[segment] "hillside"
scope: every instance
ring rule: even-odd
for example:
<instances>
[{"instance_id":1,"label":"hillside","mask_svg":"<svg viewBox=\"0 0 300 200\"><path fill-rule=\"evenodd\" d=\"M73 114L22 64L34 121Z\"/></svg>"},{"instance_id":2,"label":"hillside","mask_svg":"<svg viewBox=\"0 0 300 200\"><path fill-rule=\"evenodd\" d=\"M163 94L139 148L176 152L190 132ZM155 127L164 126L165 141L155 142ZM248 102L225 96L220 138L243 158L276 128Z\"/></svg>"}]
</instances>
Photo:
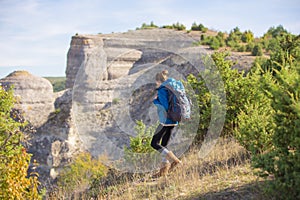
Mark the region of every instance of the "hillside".
<instances>
[{"instance_id":1,"label":"hillside","mask_svg":"<svg viewBox=\"0 0 300 200\"><path fill-rule=\"evenodd\" d=\"M64 77L43 77L50 81L53 87L53 91L55 92L59 92L60 91L65 90L65 86L66 78Z\"/></svg>"},{"instance_id":2,"label":"hillside","mask_svg":"<svg viewBox=\"0 0 300 200\"><path fill-rule=\"evenodd\" d=\"M66 190L60 190L52 194L49 199L55 199L71 195L75 199L89 199L91 194L94 194L93 198L98 199L106 199L123 200L127 199L168 200L187 200L206 199L219 200L228 199L232 200L245 199L261 200L266 199L272 199L270 196L266 195L264 190L267 189L266 180L255 175L255 171L250 167L249 153L233 139L220 139L211 153L203 159L199 159L199 149L195 148L189 150L182 159L184 165L175 169L172 173L168 175L166 179L162 177L158 179L152 179L151 176L154 173L138 174L131 174L114 171L111 171L109 175L101 180L98 184L87 190L68 193Z\"/></svg>"}]
</instances>

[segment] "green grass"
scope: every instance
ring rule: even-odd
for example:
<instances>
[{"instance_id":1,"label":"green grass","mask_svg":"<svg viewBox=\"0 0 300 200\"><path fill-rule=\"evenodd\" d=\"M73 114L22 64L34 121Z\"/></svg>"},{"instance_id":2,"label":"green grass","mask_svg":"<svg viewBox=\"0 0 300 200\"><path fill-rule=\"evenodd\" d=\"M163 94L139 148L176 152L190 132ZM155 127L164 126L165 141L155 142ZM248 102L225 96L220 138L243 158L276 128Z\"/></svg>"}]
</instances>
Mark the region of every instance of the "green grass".
<instances>
[{"instance_id":1,"label":"green grass","mask_svg":"<svg viewBox=\"0 0 300 200\"><path fill-rule=\"evenodd\" d=\"M56 92L58 92L64 90L65 88L66 77L43 77L50 81L53 87L53 91Z\"/></svg>"}]
</instances>

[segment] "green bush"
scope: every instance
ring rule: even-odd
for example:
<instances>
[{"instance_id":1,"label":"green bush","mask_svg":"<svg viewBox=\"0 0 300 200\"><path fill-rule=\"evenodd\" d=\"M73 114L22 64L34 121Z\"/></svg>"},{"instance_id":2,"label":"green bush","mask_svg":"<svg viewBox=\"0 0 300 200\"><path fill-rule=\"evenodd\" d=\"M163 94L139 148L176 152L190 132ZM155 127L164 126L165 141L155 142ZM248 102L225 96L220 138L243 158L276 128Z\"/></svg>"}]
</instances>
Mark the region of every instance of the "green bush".
<instances>
[{"instance_id":1,"label":"green bush","mask_svg":"<svg viewBox=\"0 0 300 200\"><path fill-rule=\"evenodd\" d=\"M206 27L202 24L197 25L195 21L192 25L191 30L196 31L200 31L204 33L207 32L208 28Z\"/></svg>"},{"instance_id":2,"label":"green bush","mask_svg":"<svg viewBox=\"0 0 300 200\"><path fill-rule=\"evenodd\" d=\"M244 45L240 45L237 49L238 52L245 52L246 50L246 46Z\"/></svg>"},{"instance_id":3,"label":"green bush","mask_svg":"<svg viewBox=\"0 0 300 200\"><path fill-rule=\"evenodd\" d=\"M250 95L252 95L252 91L253 89L248 77L244 77L243 74L236 70L233 70L232 67L234 64L231 60L225 59L230 54L227 52L215 52L212 57L224 83L225 90L226 94L226 117L222 135L232 135L236 126L236 118L241 108L242 109ZM197 97L200 112L200 121L197 139L201 141L204 137L208 128L211 118L211 94L206 86L205 81L200 77L196 77L191 74L188 78L188 82L197 93L196 95ZM210 72L208 67L205 73L211 74L214 72Z\"/></svg>"},{"instance_id":4,"label":"green bush","mask_svg":"<svg viewBox=\"0 0 300 200\"><path fill-rule=\"evenodd\" d=\"M276 199L300 199L300 155L299 151L300 147L300 126L300 66L299 60L300 56L300 51L299 46L300 38L286 35L280 42L280 48L276 49L273 55L282 55L281 57L271 56L269 60L256 62L257 66L251 71L252 81L257 88L254 92L254 98L250 98L238 116L238 126L236 130L236 137L252 154L252 163L254 167L259 169L258 173L262 176L267 176L271 175L276 178L271 184L270 191ZM283 54L279 53L286 52Z\"/></svg>"},{"instance_id":5,"label":"green bush","mask_svg":"<svg viewBox=\"0 0 300 200\"><path fill-rule=\"evenodd\" d=\"M170 25L166 25L162 26L162 28L171 29L180 30L178 31L182 30L186 30L186 27L182 24L178 22L177 23Z\"/></svg>"},{"instance_id":6,"label":"green bush","mask_svg":"<svg viewBox=\"0 0 300 200\"><path fill-rule=\"evenodd\" d=\"M137 120L136 122L135 131L137 135L135 136L137 137L130 137L130 145L129 147L125 147L125 152L128 153L150 153L155 151L151 146L151 141L157 126L159 125L157 124L155 124L147 128L143 121Z\"/></svg>"},{"instance_id":7,"label":"green bush","mask_svg":"<svg viewBox=\"0 0 300 200\"><path fill-rule=\"evenodd\" d=\"M281 36L282 35L288 34L288 31L281 25L276 26L278 27L272 27L268 29L267 33L265 33L263 37L265 38L268 37L276 38Z\"/></svg>"},{"instance_id":8,"label":"green bush","mask_svg":"<svg viewBox=\"0 0 300 200\"><path fill-rule=\"evenodd\" d=\"M275 176L275 182L273 186L275 190L280 192L280 196L283 195L285 199L300 199L300 151L300 126L299 128L300 120L300 69L283 67L280 72L276 74L274 82L270 82L266 91L271 99L274 99L271 104L272 108L276 111L274 115L274 119L276 126L274 129L274 134L272 142L273 148L268 152L259 156L256 162L256 167L260 167L262 173L271 174Z\"/></svg>"},{"instance_id":9,"label":"green bush","mask_svg":"<svg viewBox=\"0 0 300 200\"><path fill-rule=\"evenodd\" d=\"M268 40L268 44L266 48L266 50L270 52L274 52L278 49L280 49L280 41L278 39L272 38Z\"/></svg>"},{"instance_id":10,"label":"green bush","mask_svg":"<svg viewBox=\"0 0 300 200\"><path fill-rule=\"evenodd\" d=\"M12 88L6 91L0 85L0 199L40 199L37 188L38 188L38 174L34 172L28 177L27 171L30 163L31 155L27 153L25 147L21 144L26 142L26 135L20 130L26 126L26 123L21 120L17 121L15 120L17 117L15 112L12 112L15 101Z\"/></svg>"},{"instance_id":11,"label":"green bush","mask_svg":"<svg viewBox=\"0 0 300 200\"><path fill-rule=\"evenodd\" d=\"M264 152L271 148L272 144L272 139L274 132L274 121L273 119L274 111L271 107L271 100L264 95L261 91L263 86L262 85L263 80L271 80L267 73L262 76L261 77L260 68L256 68L256 70L254 69L247 75L249 78L249 82L252 86L252 95L248 95L247 100L244 105L241 109L237 117L237 126L234 132L235 137L239 142L243 146L254 155Z\"/></svg>"},{"instance_id":12,"label":"green bush","mask_svg":"<svg viewBox=\"0 0 300 200\"><path fill-rule=\"evenodd\" d=\"M254 34L249 30L247 31L246 31L242 34L241 39L244 43L249 43L253 41L254 39Z\"/></svg>"},{"instance_id":13,"label":"green bush","mask_svg":"<svg viewBox=\"0 0 300 200\"><path fill-rule=\"evenodd\" d=\"M124 149L124 157L128 165L132 167L136 167L140 166L143 167L148 165L148 164L152 162L152 158L153 160L156 152L155 149L151 147L151 143L152 137L153 136L158 125L158 123L154 124L151 126L147 128L145 124L141 121L137 120L136 123L135 129L136 135L135 137L130 137L130 142L129 147L125 146ZM140 168L136 170L141 170L141 168Z\"/></svg>"},{"instance_id":14,"label":"green bush","mask_svg":"<svg viewBox=\"0 0 300 200\"><path fill-rule=\"evenodd\" d=\"M61 195L65 198L71 198L74 192L81 192L88 188L93 191L92 185L95 180L99 180L106 175L108 170L106 166L103 165L104 158L93 159L89 152L82 152L77 155L74 159L72 163L64 168L61 172L58 177L57 183L59 187Z\"/></svg>"},{"instance_id":15,"label":"green bush","mask_svg":"<svg viewBox=\"0 0 300 200\"><path fill-rule=\"evenodd\" d=\"M225 42L224 37L221 33L216 36L209 36L201 35L200 39L201 39L198 44L199 45L206 45L210 46L211 49L216 50L220 48L221 47L225 46Z\"/></svg>"},{"instance_id":16,"label":"green bush","mask_svg":"<svg viewBox=\"0 0 300 200\"><path fill-rule=\"evenodd\" d=\"M246 51L248 52L252 52L255 45L255 44L251 42L247 44L246 47Z\"/></svg>"},{"instance_id":17,"label":"green bush","mask_svg":"<svg viewBox=\"0 0 300 200\"><path fill-rule=\"evenodd\" d=\"M143 23L140 28L137 28L137 30L142 29L149 29L158 28L157 24L156 26L152 20L150 23L150 24Z\"/></svg>"},{"instance_id":18,"label":"green bush","mask_svg":"<svg viewBox=\"0 0 300 200\"><path fill-rule=\"evenodd\" d=\"M252 52L251 52L253 56L262 56L263 54L263 50L261 45L260 44L256 44L253 48Z\"/></svg>"}]
</instances>

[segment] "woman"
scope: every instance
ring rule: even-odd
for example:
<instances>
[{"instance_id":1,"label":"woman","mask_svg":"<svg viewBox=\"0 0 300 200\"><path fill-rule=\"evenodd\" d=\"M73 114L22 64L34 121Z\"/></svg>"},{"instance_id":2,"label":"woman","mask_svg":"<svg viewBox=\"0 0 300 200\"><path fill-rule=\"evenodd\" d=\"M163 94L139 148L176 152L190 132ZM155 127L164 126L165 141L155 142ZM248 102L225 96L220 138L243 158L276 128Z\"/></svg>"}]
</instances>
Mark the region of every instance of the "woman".
<instances>
[{"instance_id":1,"label":"woman","mask_svg":"<svg viewBox=\"0 0 300 200\"><path fill-rule=\"evenodd\" d=\"M167 148L168 143L171 135L172 135L172 131L177 124L178 126L178 122L170 120L167 116L167 111L169 106L168 97L168 92L167 87L172 87L176 82L176 80L172 78L168 78L168 71L166 70L156 74L157 96L153 101L157 108L160 124L156 130L151 142L151 146L162 154L162 165L160 171L156 176L163 176L167 175L168 171L176 165L182 162L170 151Z\"/></svg>"}]
</instances>

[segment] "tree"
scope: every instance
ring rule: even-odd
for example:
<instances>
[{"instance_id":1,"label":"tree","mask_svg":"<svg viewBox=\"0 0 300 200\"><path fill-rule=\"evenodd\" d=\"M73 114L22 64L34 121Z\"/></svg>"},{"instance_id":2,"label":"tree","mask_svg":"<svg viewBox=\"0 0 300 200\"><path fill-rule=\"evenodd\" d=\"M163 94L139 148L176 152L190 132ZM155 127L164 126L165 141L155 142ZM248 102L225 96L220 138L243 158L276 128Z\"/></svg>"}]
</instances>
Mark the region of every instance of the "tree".
<instances>
[{"instance_id":1,"label":"tree","mask_svg":"<svg viewBox=\"0 0 300 200\"><path fill-rule=\"evenodd\" d=\"M263 54L262 46L260 44L256 44L253 48L252 52L251 52L253 56L262 56Z\"/></svg>"},{"instance_id":2,"label":"tree","mask_svg":"<svg viewBox=\"0 0 300 200\"><path fill-rule=\"evenodd\" d=\"M232 68L234 64L231 60L225 59L230 54L227 52L216 52L211 56L219 72L224 83L225 90L226 94L226 117L222 135L232 135L236 126L236 118L241 109L243 109L250 95L252 95L254 87L248 77L243 77L244 73ZM204 81L200 76L199 80L191 74L188 78L188 82L197 93L197 96L200 113L200 121L198 135L198 141L203 139L210 122L211 118L211 95ZM211 71L207 71L208 74L213 74Z\"/></svg>"},{"instance_id":3,"label":"tree","mask_svg":"<svg viewBox=\"0 0 300 200\"><path fill-rule=\"evenodd\" d=\"M158 28L158 26L153 23L155 22L151 21L150 24L143 23L141 27L142 28L137 28L137 30L140 29L149 29Z\"/></svg>"},{"instance_id":4,"label":"tree","mask_svg":"<svg viewBox=\"0 0 300 200\"><path fill-rule=\"evenodd\" d=\"M16 121L17 115L18 113L13 108L15 101L12 88L6 91L1 85L0 87L0 199L39 199L37 187L38 187L37 174L35 173L31 176L27 177L27 171L29 166L31 155L27 153L25 148L22 143L26 142L26 136L21 130L21 128L24 128L26 124L23 120Z\"/></svg>"},{"instance_id":5,"label":"tree","mask_svg":"<svg viewBox=\"0 0 300 200\"><path fill-rule=\"evenodd\" d=\"M282 34L286 34L289 32L281 25L276 26L278 27L273 27L269 28L266 34L265 33L263 37L271 37L276 38L282 35Z\"/></svg>"},{"instance_id":6,"label":"tree","mask_svg":"<svg viewBox=\"0 0 300 200\"><path fill-rule=\"evenodd\" d=\"M195 21L192 25L191 30L196 31L201 31L205 33L208 29L207 27L206 27L202 24L197 25L197 24Z\"/></svg>"},{"instance_id":7,"label":"tree","mask_svg":"<svg viewBox=\"0 0 300 200\"><path fill-rule=\"evenodd\" d=\"M266 61L258 63L250 74L254 74L257 78L252 81L256 83L255 99L249 99L244 108L238 116L238 125L236 131L236 137L252 154L252 165L259 170L259 175L264 176L273 175L275 178L274 182L271 182L272 194L277 199L300 199L300 155L299 151L300 147L300 73L300 65L299 60L300 56L299 41L299 36L290 36L283 37L280 43L280 48Z\"/></svg>"},{"instance_id":8,"label":"tree","mask_svg":"<svg viewBox=\"0 0 300 200\"><path fill-rule=\"evenodd\" d=\"M241 39L243 42L248 43L252 42L254 39L254 34L249 30L247 31L246 31L242 34Z\"/></svg>"}]
</instances>

